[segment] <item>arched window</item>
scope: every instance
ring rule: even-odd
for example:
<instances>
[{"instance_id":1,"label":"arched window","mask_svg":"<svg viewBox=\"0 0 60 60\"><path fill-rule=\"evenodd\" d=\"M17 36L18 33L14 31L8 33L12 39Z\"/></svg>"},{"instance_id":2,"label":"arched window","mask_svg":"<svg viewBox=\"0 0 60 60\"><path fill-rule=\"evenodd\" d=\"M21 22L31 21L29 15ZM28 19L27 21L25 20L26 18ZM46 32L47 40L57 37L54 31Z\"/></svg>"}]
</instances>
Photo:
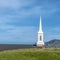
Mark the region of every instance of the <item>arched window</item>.
<instances>
[{"instance_id":1,"label":"arched window","mask_svg":"<svg viewBox=\"0 0 60 60\"><path fill-rule=\"evenodd\" d=\"M41 42L42 38L40 35L40 40Z\"/></svg>"}]
</instances>

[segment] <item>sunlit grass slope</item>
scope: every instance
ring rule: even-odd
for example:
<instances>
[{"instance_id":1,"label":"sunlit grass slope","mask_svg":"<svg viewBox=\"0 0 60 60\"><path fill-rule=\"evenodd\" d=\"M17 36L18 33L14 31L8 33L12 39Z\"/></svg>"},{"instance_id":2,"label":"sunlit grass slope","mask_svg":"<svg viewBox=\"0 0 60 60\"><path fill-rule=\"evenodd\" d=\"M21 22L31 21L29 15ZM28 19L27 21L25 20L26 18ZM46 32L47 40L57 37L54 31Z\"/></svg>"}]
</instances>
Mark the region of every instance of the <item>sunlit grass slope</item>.
<instances>
[{"instance_id":1,"label":"sunlit grass slope","mask_svg":"<svg viewBox=\"0 0 60 60\"><path fill-rule=\"evenodd\" d=\"M41 49L37 48L33 48L31 49L25 49L15 50L5 51L1 51L0 54L0 60L60 60L60 49Z\"/></svg>"}]
</instances>

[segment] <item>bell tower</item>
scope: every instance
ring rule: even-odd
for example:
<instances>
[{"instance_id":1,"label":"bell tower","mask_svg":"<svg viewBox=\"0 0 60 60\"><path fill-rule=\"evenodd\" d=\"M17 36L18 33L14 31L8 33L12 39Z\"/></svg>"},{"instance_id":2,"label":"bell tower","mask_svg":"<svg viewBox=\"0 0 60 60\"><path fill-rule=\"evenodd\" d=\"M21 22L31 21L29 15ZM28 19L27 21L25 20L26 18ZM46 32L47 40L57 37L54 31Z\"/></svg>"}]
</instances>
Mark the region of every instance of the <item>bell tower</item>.
<instances>
[{"instance_id":1,"label":"bell tower","mask_svg":"<svg viewBox=\"0 0 60 60\"><path fill-rule=\"evenodd\" d=\"M39 27L38 36L37 47L42 47L43 49L44 45L43 36L42 26L42 24L41 15L40 17L40 23Z\"/></svg>"}]
</instances>

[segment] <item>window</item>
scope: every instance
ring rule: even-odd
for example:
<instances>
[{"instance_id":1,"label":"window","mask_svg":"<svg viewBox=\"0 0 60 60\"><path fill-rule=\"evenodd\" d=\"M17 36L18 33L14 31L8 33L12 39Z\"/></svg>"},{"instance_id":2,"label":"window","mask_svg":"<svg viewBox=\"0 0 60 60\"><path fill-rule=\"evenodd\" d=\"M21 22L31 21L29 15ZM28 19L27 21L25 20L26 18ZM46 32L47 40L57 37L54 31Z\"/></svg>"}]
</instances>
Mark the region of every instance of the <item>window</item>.
<instances>
[{"instance_id":1,"label":"window","mask_svg":"<svg viewBox=\"0 0 60 60\"><path fill-rule=\"evenodd\" d=\"M42 39L40 35L40 37L40 42Z\"/></svg>"}]
</instances>

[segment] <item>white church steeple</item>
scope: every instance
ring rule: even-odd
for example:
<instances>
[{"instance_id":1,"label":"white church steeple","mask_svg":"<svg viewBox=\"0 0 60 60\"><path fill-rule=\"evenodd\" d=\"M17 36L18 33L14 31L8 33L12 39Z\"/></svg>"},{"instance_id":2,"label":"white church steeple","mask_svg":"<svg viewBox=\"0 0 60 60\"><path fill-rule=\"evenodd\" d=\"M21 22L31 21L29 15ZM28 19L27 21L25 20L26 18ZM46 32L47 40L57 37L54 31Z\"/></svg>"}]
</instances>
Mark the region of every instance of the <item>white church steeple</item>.
<instances>
[{"instance_id":1,"label":"white church steeple","mask_svg":"<svg viewBox=\"0 0 60 60\"><path fill-rule=\"evenodd\" d=\"M39 27L38 36L37 46L40 47L44 47L43 35L42 27L42 23L41 16L40 17L40 23Z\"/></svg>"},{"instance_id":2,"label":"white church steeple","mask_svg":"<svg viewBox=\"0 0 60 60\"><path fill-rule=\"evenodd\" d=\"M40 17L40 21L39 32L42 32L42 26L41 15Z\"/></svg>"}]
</instances>

